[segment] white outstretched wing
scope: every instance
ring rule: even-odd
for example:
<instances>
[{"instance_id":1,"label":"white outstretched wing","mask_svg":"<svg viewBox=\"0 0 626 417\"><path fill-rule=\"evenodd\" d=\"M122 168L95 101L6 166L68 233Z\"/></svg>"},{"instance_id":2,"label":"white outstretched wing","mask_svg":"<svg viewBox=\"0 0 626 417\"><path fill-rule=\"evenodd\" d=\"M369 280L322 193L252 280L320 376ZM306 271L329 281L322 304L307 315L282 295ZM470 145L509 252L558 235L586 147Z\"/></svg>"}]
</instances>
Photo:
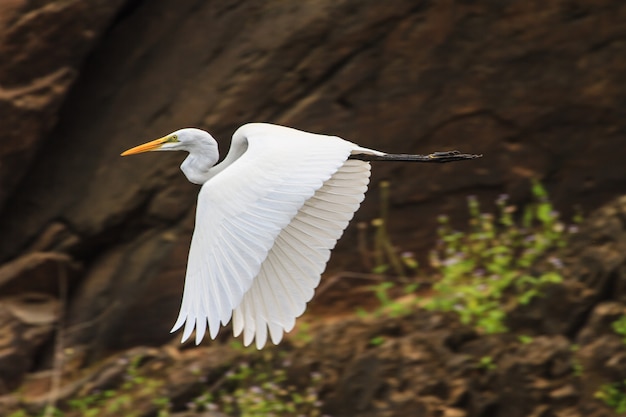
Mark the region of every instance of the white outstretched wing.
<instances>
[{"instance_id":1,"label":"white outstretched wing","mask_svg":"<svg viewBox=\"0 0 626 417\"><path fill-rule=\"evenodd\" d=\"M357 146L340 138L311 134L284 127L264 124L250 124L241 127L234 135L231 149L248 149L234 161L228 156L222 164L228 164L228 169L213 168L217 174L203 185L198 198L195 228L190 249L181 310L172 332L184 325L183 342L196 330L196 344L202 340L208 323L210 337L215 338L221 324L227 324L235 310L234 333L244 332L244 343L249 344L256 335L258 348L265 344L268 326L274 342L280 340L283 330L291 330L295 318L303 313L305 304L310 299L332 249L363 197L369 176L369 164L361 161L346 161L349 155Z\"/></svg>"},{"instance_id":2,"label":"white outstretched wing","mask_svg":"<svg viewBox=\"0 0 626 417\"><path fill-rule=\"evenodd\" d=\"M282 338L284 331L289 331L294 327L295 319L305 311L306 303L312 298L333 248L356 211L364 197L370 174L370 165L366 161L348 160L302 206L292 220L279 234L251 287L245 294L241 304L234 310L233 323L233 331L236 336L243 332L245 345L249 345L255 337L257 349L261 349L266 343L268 330L273 343L278 344Z\"/></svg>"}]
</instances>

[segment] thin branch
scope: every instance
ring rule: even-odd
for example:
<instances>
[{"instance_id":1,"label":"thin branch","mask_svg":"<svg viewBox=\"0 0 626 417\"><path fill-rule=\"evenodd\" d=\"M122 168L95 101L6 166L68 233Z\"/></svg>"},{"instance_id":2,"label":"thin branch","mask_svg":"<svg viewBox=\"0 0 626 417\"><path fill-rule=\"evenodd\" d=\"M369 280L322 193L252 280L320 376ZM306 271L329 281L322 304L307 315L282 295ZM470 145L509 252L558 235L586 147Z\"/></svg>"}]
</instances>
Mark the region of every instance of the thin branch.
<instances>
[{"instance_id":1,"label":"thin branch","mask_svg":"<svg viewBox=\"0 0 626 417\"><path fill-rule=\"evenodd\" d=\"M383 281L396 282L400 281L400 277L394 276L370 273L362 273L346 271L343 271L330 276L324 279L324 284L320 285L316 291L316 295L317 297L329 289L338 282L343 279L355 279L367 281L381 282ZM419 279L411 278L411 282L419 284L431 284L433 281L426 279Z\"/></svg>"},{"instance_id":2,"label":"thin branch","mask_svg":"<svg viewBox=\"0 0 626 417\"><path fill-rule=\"evenodd\" d=\"M104 311L94 318L89 320L84 321L68 327L65 331L65 335L73 333L87 327L91 327L92 326L106 317L120 302L115 301L109 305Z\"/></svg>"}]
</instances>

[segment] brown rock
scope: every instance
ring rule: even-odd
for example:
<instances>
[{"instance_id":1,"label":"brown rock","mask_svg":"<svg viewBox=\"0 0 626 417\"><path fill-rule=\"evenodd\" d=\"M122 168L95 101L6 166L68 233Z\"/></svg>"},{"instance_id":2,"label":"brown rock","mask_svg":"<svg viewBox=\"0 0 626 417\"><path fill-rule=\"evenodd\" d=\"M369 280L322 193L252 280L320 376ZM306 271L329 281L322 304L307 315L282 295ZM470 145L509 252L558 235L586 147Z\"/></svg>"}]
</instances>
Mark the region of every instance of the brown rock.
<instances>
[{"instance_id":1,"label":"brown rock","mask_svg":"<svg viewBox=\"0 0 626 417\"><path fill-rule=\"evenodd\" d=\"M560 273L567 279L564 283L547 287L544 291L545 296L536 298L528 305L521 306L511 313L509 324L513 330L531 334L535 332L566 335L570 337L578 337L578 342L585 343L595 335L605 333L611 322L617 319L623 309L613 302L597 304L608 299L618 301L623 304L626 294L626 226L622 219L626 218L626 197L619 197L592 213L581 227L578 233L572 235L564 259L565 268Z\"/></svg>"},{"instance_id":2,"label":"brown rock","mask_svg":"<svg viewBox=\"0 0 626 417\"><path fill-rule=\"evenodd\" d=\"M3 296L14 295L29 292L44 293L59 296L61 286L70 286L75 279L78 267L67 254L52 252L32 252L0 266L0 292ZM66 280L62 284L60 280Z\"/></svg>"},{"instance_id":3,"label":"brown rock","mask_svg":"<svg viewBox=\"0 0 626 417\"><path fill-rule=\"evenodd\" d=\"M625 380L626 378L626 364L624 360L624 354L626 351L626 346L619 337L612 332L598 336L587 344L581 347L576 353L576 359L581 364L583 382L582 389L583 395L593 399L595 393L602 384Z\"/></svg>"},{"instance_id":4,"label":"brown rock","mask_svg":"<svg viewBox=\"0 0 626 417\"><path fill-rule=\"evenodd\" d=\"M466 417L468 413L463 410L455 408L445 408L443 411L442 417Z\"/></svg>"},{"instance_id":5,"label":"brown rock","mask_svg":"<svg viewBox=\"0 0 626 417\"><path fill-rule=\"evenodd\" d=\"M549 417L551 413L551 410L549 406L545 405L538 405L532 412L529 416L530 417Z\"/></svg>"},{"instance_id":6,"label":"brown rock","mask_svg":"<svg viewBox=\"0 0 626 417\"><path fill-rule=\"evenodd\" d=\"M69 306L67 330L72 330L65 339L68 346L79 345L86 346L90 352L88 360L99 358L115 349L138 343L140 339L144 343L161 344L171 339L169 332L172 322L175 318L174 311L178 308L181 291L177 288L171 298L177 301L172 305L163 305L161 300L151 298L148 291L151 279L134 259L154 256L159 253L167 253L176 240L176 231L172 229L161 231L155 229L146 233L140 238L119 247L101 256L81 282ZM145 317L152 317L150 322L133 322L135 314L146 314L147 310L141 311L142 307L153 312ZM168 308L172 313L170 317L164 317L159 314L159 308ZM168 262L162 255L162 262ZM120 332L120 327L127 330Z\"/></svg>"},{"instance_id":7,"label":"brown rock","mask_svg":"<svg viewBox=\"0 0 626 417\"><path fill-rule=\"evenodd\" d=\"M626 302L626 254L626 206L626 195L615 200L594 212L585 223L580 232L573 238L571 244L572 262L567 266L578 279L599 294L609 294L616 301Z\"/></svg>"},{"instance_id":8,"label":"brown rock","mask_svg":"<svg viewBox=\"0 0 626 417\"><path fill-rule=\"evenodd\" d=\"M570 409L565 409L558 412L554 414L555 416L560 417L582 417L586 415L584 414L583 414L578 410L574 408L568 408Z\"/></svg>"},{"instance_id":9,"label":"brown rock","mask_svg":"<svg viewBox=\"0 0 626 417\"><path fill-rule=\"evenodd\" d=\"M608 416L606 408L594 398L578 394L579 384L587 384L586 380L572 374L552 375L551 363L563 353L564 338L557 336L537 338L530 344L514 345L506 334L489 336L490 349L505 351L488 372L477 368L478 357L471 357L474 371L469 371L465 361L457 359L471 355L449 349L446 343L454 334L468 331L449 316L437 314L439 324L433 327L432 312L417 312L409 317L368 320L351 319L324 326L308 345L294 351L286 340L288 349L280 351L270 349L259 353L241 352L218 342L209 347L177 350L170 346L157 349L137 348L95 363L87 371L63 376L63 383L58 392L59 404L66 404L70 399L90 395L102 390L122 391L133 400L132 406L141 417L155 412L154 398L169 398L174 413L187 409L187 404L202 393L234 389L223 375L240 359L249 362L264 361L274 367L287 366L287 384L305 389L308 385L306 376L314 369L322 375L323 385L318 392L322 402L321 412L330 415L364 417L374 415L393 417L406 415L488 417ZM30 378L22 388L22 402L31 409L38 410L49 400L48 391L41 392L39 383ZM370 345L372 334L384 335L386 342L376 346ZM426 361L414 361L412 354L420 350ZM138 376L134 383L128 384L132 375Z\"/></svg>"},{"instance_id":10,"label":"brown rock","mask_svg":"<svg viewBox=\"0 0 626 417\"><path fill-rule=\"evenodd\" d=\"M564 386L563 386L553 390L549 393L551 400L561 403L567 403L571 404L576 402L580 393L573 385L569 384Z\"/></svg>"},{"instance_id":11,"label":"brown rock","mask_svg":"<svg viewBox=\"0 0 626 417\"><path fill-rule=\"evenodd\" d=\"M117 10L123 4L123 0L99 0L88 3L73 0L64 2L34 2L12 1L4 2L0 7L0 118L3 122L3 145L0 152L0 210L13 189L27 169L33 156L44 138L56 122L59 108L69 88L77 76L79 66Z\"/></svg>"},{"instance_id":12,"label":"brown rock","mask_svg":"<svg viewBox=\"0 0 626 417\"><path fill-rule=\"evenodd\" d=\"M60 315L60 306L58 301L53 297L43 294L36 294L32 293L13 297L0 298L0 395L17 388L27 372L31 369L34 359L32 354L51 336L54 326Z\"/></svg>"},{"instance_id":13,"label":"brown rock","mask_svg":"<svg viewBox=\"0 0 626 417\"><path fill-rule=\"evenodd\" d=\"M580 331L577 338L577 342L582 345L585 345L590 343L601 335L614 332L613 323L626 313L626 306L620 303L610 301L597 304L591 313L585 325Z\"/></svg>"}]
</instances>

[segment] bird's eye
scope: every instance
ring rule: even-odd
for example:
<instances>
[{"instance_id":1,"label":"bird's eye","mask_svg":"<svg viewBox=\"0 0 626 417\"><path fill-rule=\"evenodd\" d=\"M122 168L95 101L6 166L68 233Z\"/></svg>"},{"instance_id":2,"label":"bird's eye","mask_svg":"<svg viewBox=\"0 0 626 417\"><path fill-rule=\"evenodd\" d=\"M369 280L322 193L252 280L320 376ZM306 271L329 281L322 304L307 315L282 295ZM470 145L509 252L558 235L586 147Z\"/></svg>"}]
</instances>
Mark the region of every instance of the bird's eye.
<instances>
[{"instance_id":1,"label":"bird's eye","mask_svg":"<svg viewBox=\"0 0 626 417\"><path fill-rule=\"evenodd\" d=\"M174 135L169 138L168 142L179 142L177 135Z\"/></svg>"}]
</instances>

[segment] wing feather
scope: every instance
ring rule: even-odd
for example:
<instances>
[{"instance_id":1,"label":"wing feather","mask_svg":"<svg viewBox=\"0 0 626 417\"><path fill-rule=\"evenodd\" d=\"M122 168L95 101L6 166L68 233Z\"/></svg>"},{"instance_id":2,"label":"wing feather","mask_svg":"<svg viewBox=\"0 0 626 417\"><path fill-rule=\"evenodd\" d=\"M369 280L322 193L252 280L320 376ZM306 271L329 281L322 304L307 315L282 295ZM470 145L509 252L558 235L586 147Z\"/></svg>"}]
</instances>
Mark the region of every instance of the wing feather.
<instances>
[{"instance_id":1,"label":"wing feather","mask_svg":"<svg viewBox=\"0 0 626 417\"><path fill-rule=\"evenodd\" d=\"M268 329L273 343L278 343L282 338L282 333L292 330L295 324L295 318L302 314L313 295L330 255L330 251L336 244L363 199L370 174L370 166L367 162L356 160L347 160L302 206L293 219L278 235L251 288L244 294L241 304L235 308L235 316L242 316L245 312L255 321L243 343L249 345L255 336L257 348L262 348L266 342ZM256 300L276 300L270 311ZM348 197L334 200L332 196Z\"/></svg>"},{"instance_id":2,"label":"wing feather","mask_svg":"<svg viewBox=\"0 0 626 417\"><path fill-rule=\"evenodd\" d=\"M196 330L196 343L200 342L208 327L210 337L215 338L221 325L233 318L233 330L236 335L243 333L244 344L248 345L255 339L259 349L267 342L268 330L273 342L281 340L283 330L292 328L296 317L302 314L328 258L324 252L333 246L347 224L350 210L355 207L354 198L337 200L353 205L337 214L334 207L319 204L303 206L321 188L332 194L341 195L344 191L335 187L365 191L367 180L343 176L335 181L340 185L326 185L339 170L348 169L359 171L348 157L356 145L339 138L312 134L278 126L250 123L234 133L232 149L248 148L236 159L227 156L223 163L213 168L214 175L202 186L198 198L195 228L191 244L180 312L172 332L184 325L183 342ZM291 243L283 252L295 260L281 260L272 249L278 237L290 224L294 224L280 241ZM312 248L307 250L307 235L311 235ZM313 266L304 263L303 256L310 258ZM299 267L298 262L308 266ZM329 201L330 197L318 201Z\"/></svg>"}]
</instances>

